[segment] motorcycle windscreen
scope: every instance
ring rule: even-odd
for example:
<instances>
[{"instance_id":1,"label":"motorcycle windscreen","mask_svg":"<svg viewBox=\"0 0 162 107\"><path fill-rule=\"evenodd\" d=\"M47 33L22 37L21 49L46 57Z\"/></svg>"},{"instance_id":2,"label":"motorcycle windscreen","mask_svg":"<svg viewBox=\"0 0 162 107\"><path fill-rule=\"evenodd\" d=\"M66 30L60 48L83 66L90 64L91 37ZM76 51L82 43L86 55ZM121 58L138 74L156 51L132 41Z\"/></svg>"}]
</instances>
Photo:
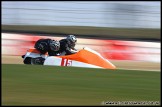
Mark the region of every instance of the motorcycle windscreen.
<instances>
[{"instance_id":1,"label":"motorcycle windscreen","mask_svg":"<svg viewBox=\"0 0 162 107\"><path fill-rule=\"evenodd\" d=\"M90 51L86 50L82 49L84 50L80 50L78 53L70 55L62 56L56 56L59 57L72 60L83 62L89 64L95 65L103 68L110 69L116 69L116 67L110 62L106 59L102 57L99 53L97 53Z\"/></svg>"}]
</instances>

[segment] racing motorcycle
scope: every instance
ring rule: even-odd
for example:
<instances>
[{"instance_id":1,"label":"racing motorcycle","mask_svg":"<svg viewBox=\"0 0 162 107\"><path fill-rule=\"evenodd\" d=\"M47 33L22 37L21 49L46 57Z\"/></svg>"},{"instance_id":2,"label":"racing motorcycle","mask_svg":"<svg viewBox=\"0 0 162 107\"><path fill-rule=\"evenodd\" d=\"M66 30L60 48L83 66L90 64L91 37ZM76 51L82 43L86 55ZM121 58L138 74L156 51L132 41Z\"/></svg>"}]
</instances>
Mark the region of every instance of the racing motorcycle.
<instances>
[{"instance_id":1,"label":"racing motorcycle","mask_svg":"<svg viewBox=\"0 0 162 107\"><path fill-rule=\"evenodd\" d=\"M42 65L59 66L65 66L80 67L95 68L112 69L116 69L116 66L113 64L108 60L101 56L101 54L97 52L96 51L86 47L80 50L76 53L71 55L55 56L48 56L47 52L46 54L42 54L38 51L35 49L28 49L25 55L22 55L23 60L24 64L29 64L34 65L33 59L38 58L43 59L42 64Z\"/></svg>"}]
</instances>

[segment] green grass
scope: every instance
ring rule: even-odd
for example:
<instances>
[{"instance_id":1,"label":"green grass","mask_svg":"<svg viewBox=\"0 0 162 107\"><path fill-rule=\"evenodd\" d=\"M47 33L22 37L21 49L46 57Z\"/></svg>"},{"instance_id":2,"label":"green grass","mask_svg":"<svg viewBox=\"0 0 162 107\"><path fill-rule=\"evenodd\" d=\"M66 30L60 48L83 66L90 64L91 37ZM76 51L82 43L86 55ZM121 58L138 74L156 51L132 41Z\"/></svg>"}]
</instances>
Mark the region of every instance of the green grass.
<instances>
[{"instance_id":1,"label":"green grass","mask_svg":"<svg viewBox=\"0 0 162 107\"><path fill-rule=\"evenodd\" d=\"M129 70L117 70L95 69L88 68L66 67L59 67L32 65L26 65L6 64L2 64L2 105L101 105L102 102L111 101L160 101L160 72L152 72Z\"/></svg>"},{"instance_id":2,"label":"green grass","mask_svg":"<svg viewBox=\"0 0 162 107\"><path fill-rule=\"evenodd\" d=\"M108 38L106 39L115 38L119 39L121 38L138 39L142 38L145 39L157 39L159 40L161 36L160 35L160 29L146 28L120 28L102 27L97 27L79 26L52 26L34 25L2 25L2 30L20 31L33 32L51 33L54 36L53 34L57 33L64 34L70 34L81 35L85 38L87 38L87 35L92 35L89 37L102 38Z\"/></svg>"}]
</instances>

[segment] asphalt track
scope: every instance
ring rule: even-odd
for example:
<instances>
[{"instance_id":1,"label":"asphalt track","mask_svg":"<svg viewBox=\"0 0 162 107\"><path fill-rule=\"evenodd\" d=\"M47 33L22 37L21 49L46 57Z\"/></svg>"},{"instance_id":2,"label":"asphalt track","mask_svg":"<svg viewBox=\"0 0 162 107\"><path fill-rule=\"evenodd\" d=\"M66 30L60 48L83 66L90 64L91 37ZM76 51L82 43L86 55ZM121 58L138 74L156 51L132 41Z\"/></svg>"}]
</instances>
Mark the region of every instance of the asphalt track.
<instances>
[{"instance_id":1,"label":"asphalt track","mask_svg":"<svg viewBox=\"0 0 162 107\"><path fill-rule=\"evenodd\" d=\"M137 61L131 61L123 60L125 61L119 60L121 61L117 60L119 61L115 60L111 60L110 62L111 62L119 69L127 69L134 70L149 71L156 71L160 72L161 69L159 68L161 67L160 64L160 63L153 62ZM2 56L2 64L23 64L23 60L22 60L21 56L10 56L4 55L6 56Z\"/></svg>"}]
</instances>

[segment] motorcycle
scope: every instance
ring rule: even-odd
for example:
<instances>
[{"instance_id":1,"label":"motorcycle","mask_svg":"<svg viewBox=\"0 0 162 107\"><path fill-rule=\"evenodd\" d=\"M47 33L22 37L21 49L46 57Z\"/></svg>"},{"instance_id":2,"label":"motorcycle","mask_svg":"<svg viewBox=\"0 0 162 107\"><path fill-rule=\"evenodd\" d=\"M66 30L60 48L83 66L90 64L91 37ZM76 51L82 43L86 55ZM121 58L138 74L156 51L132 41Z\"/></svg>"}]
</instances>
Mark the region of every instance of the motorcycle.
<instances>
[{"instance_id":1,"label":"motorcycle","mask_svg":"<svg viewBox=\"0 0 162 107\"><path fill-rule=\"evenodd\" d=\"M89 48L86 47L80 50L76 53L71 55L55 56L48 56L47 52L46 54L42 54L38 51L35 49L28 49L26 54L24 55L22 55L23 60L24 64L29 64L34 65L33 59L39 58L44 60L42 60L42 65L59 66L67 66L78 67L95 68L112 69L116 69L116 66L113 64L108 60L101 56L101 54L100 54L94 50L93 50Z\"/></svg>"}]
</instances>

